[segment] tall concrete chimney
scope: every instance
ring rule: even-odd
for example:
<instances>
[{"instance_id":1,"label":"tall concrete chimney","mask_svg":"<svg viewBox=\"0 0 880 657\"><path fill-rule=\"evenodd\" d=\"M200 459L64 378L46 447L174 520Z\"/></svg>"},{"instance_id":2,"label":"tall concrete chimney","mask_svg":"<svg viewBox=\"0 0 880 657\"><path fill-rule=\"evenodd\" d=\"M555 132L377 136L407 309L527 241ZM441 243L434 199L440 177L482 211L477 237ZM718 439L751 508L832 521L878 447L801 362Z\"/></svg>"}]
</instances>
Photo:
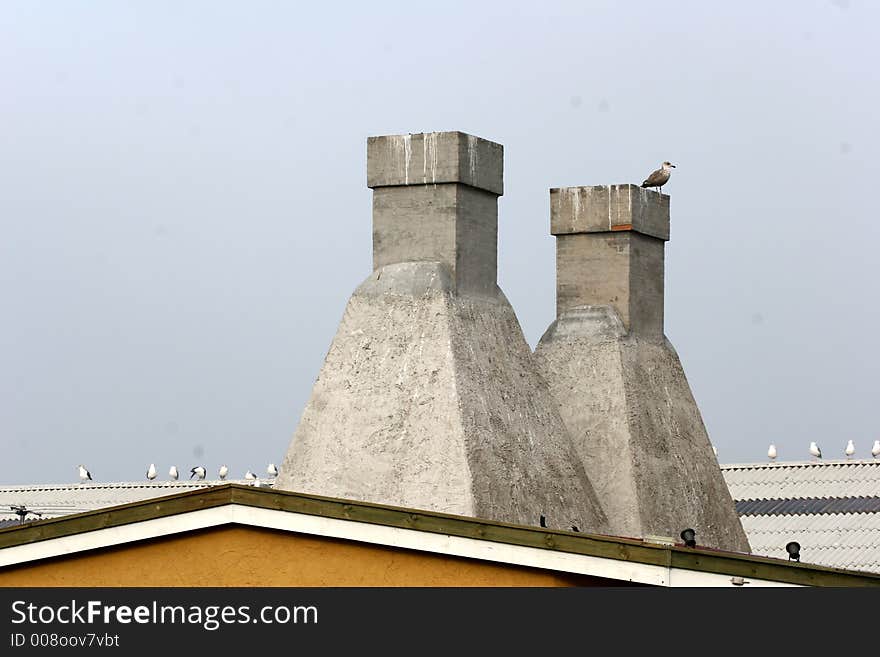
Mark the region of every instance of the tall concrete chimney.
<instances>
[{"instance_id":1,"label":"tall concrete chimney","mask_svg":"<svg viewBox=\"0 0 880 657\"><path fill-rule=\"evenodd\" d=\"M607 533L605 517L545 382L541 379L514 312L496 282L497 242L497 197L502 194L502 145L458 132L371 137L367 145L368 186L373 188L373 272L353 293L275 482L278 488L531 525L545 515L548 527Z\"/></svg>"},{"instance_id":2,"label":"tall concrete chimney","mask_svg":"<svg viewBox=\"0 0 880 657\"><path fill-rule=\"evenodd\" d=\"M557 237L557 317L539 341L535 354L540 369L553 394L585 468L607 514L612 533L631 537L666 536L678 540L682 529L694 528L699 545L741 552L751 551L677 354L663 332L665 243L669 238L669 196L630 184L550 189L551 233Z\"/></svg>"}]
</instances>

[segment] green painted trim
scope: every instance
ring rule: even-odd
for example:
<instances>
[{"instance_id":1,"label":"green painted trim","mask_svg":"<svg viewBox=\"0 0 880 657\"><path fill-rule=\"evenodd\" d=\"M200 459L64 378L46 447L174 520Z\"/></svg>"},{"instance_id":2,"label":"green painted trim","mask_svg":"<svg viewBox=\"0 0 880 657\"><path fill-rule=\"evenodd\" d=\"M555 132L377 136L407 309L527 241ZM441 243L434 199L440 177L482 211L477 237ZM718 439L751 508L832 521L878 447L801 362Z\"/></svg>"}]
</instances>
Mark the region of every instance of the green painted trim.
<instances>
[{"instance_id":1,"label":"green painted trim","mask_svg":"<svg viewBox=\"0 0 880 657\"><path fill-rule=\"evenodd\" d=\"M788 562L783 560L707 549L651 544L639 540L539 528L440 513L235 484L216 486L58 518L34 521L0 530L0 549L185 513L232 504L318 516L469 538L651 565L814 586L880 586L880 575Z\"/></svg>"},{"instance_id":2,"label":"green painted trim","mask_svg":"<svg viewBox=\"0 0 880 657\"><path fill-rule=\"evenodd\" d=\"M625 539L523 526L496 521L347 500L241 486L236 486L233 496L234 503L254 507L272 509L435 533L596 556L662 566L668 566L668 558L663 550L636 540Z\"/></svg>"},{"instance_id":3,"label":"green painted trim","mask_svg":"<svg viewBox=\"0 0 880 657\"><path fill-rule=\"evenodd\" d=\"M721 552L708 549L692 549L676 546L671 549L671 567L704 572L722 573L727 575L783 582L808 586L847 587L880 586L880 574L869 573L807 564L760 556Z\"/></svg>"}]
</instances>

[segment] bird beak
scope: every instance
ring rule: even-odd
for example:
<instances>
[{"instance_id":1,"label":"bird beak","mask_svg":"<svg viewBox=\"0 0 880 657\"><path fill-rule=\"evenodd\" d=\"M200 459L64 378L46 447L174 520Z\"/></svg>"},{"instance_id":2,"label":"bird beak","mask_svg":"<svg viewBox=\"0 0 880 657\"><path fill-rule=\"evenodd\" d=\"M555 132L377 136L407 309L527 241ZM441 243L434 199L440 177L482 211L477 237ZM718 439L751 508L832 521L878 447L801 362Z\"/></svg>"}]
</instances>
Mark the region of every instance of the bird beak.
<instances>
[{"instance_id":1,"label":"bird beak","mask_svg":"<svg viewBox=\"0 0 880 657\"><path fill-rule=\"evenodd\" d=\"M672 164L669 165L673 168L676 168L676 165Z\"/></svg>"}]
</instances>

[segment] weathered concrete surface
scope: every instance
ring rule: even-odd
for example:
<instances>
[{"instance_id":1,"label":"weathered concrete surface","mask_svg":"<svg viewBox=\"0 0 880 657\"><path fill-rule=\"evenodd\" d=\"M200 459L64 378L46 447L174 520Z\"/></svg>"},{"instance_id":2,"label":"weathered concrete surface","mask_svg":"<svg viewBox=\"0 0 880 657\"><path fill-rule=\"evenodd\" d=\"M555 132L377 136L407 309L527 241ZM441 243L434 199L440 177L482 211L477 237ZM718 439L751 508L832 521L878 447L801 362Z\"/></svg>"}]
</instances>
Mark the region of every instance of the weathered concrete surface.
<instances>
[{"instance_id":1,"label":"weathered concrete surface","mask_svg":"<svg viewBox=\"0 0 880 657\"><path fill-rule=\"evenodd\" d=\"M447 263L452 272L454 288L457 293L494 296L496 290L497 268L497 195L462 184L447 183L403 187L399 186L376 188L373 195L373 266L375 271L386 264L421 261L438 261Z\"/></svg>"},{"instance_id":2,"label":"weathered concrete surface","mask_svg":"<svg viewBox=\"0 0 880 657\"><path fill-rule=\"evenodd\" d=\"M560 188L551 189L551 233L557 237L557 316L567 308L591 305L612 305L621 318L628 333L654 339L662 339L664 312L664 244L669 238L669 196L630 185L608 185L604 186Z\"/></svg>"},{"instance_id":3,"label":"weathered concrete surface","mask_svg":"<svg viewBox=\"0 0 880 657\"><path fill-rule=\"evenodd\" d=\"M391 264L375 272L353 293L275 484L285 489L534 525L545 514L549 527L607 533L606 520L544 383L537 374L530 351L510 305L498 289L494 298L455 296L449 269L439 262Z\"/></svg>"},{"instance_id":4,"label":"weathered concrete surface","mask_svg":"<svg viewBox=\"0 0 880 657\"><path fill-rule=\"evenodd\" d=\"M503 145L460 132L453 131L369 137L367 143L367 186L371 188L395 186L412 186L422 184L459 183L503 196Z\"/></svg>"},{"instance_id":5,"label":"weathered concrete surface","mask_svg":"<svg viewBox=\"0 0 880 657\"><path fill-rule=\"evenodd\" d=\"M668 241L670 236L669 209L669 196L630 184L617 185L585 186L550 189L551 215L551 234L555 235L624 230L631 228L645 235Z\"/></svg>"},{"instance_id":6,"label":"weathered concrete surface","mask_svg":"<svg viewBox=\"0 0 880 657\"><path fill-rule=\"evenodd\" d=\"M538 365L559 403L559 409L606 514L613 534L632 537L669 536L679 540L680 531L688 527L695 529L699 545L749 553L749 545L710 444L707 433L676 352L667 340L655 341L627 335L619 317L611 306L569 308L552 324L541 339L535 353Z\"/></svg>"},{"instance_id":7,"label":"weathered concrete surface","mask_svg":"<svg viewBox=\"0 0 880 657\"><path fill-rule=\"evenodd\" d=\"M606 519L545 382L540 376L513 310L496 283L497 239L497 196L501 191L501 146L460 132L370 138L368 146L368 182L374 188L373 219L374 272L353 293L277 478L277 488L532 525L545 515L548 527L607 534Z\"/></svg>"},{"instance_id":8,"label":"weathered concrete surface","mask_svg":"<svg viewBox=\"0 0 880 657\"><path fill-rule=\"evenodd\" d=\"M686 527L695 528L698 544L748 553L749 546L677 354L663 333L663 303L664 241L669 236L669 197L626 185L551 190L551 227L557 238L557 317L542 337L535 351L536 361L553 394L589 478L608 517L612 533L636 538L657 535L676 538Z\"/></svg>"},{"instance_id":9,"label":"weathered concrete surface","mask_svg":"<svg viewBox=\"0 0 880 657\"><path fill-rule=\"evenodd\" d=\"M589 305L608 305L615 308L628 332L658 339L662 338L664 313L664 241L632 231L569 234L557 237L557 314L568 308Z\"/></svg>"}]
</instances>

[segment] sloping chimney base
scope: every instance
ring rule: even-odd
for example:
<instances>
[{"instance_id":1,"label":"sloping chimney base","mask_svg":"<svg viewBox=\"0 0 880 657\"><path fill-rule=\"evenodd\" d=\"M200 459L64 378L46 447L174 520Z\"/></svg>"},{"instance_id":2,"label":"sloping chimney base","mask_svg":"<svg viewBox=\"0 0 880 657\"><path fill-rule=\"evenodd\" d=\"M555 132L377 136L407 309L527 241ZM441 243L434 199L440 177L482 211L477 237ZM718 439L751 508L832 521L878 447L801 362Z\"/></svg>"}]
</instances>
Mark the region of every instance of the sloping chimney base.
<instances>
[{"instance_id":1,"label":"sloping chimney base","mask_svg":"<svg viewBox=\"0 0 880 657\"><path fill-rule=\"evenodd\" d=\"M548 527L607 534L607 521L549 392L537 371L513 310L500 289L485 297L455 295L450 268L438 262L408 262L381 266L354 291L284 461L275 486L283 489L537 526L543 514Z\"/></svg>"},{"instance_id":2,"label":"sloping chimney base","mask_svg":"<svg viewBox=\"0 0 880 657\"><path fill-rule=\"evenodd\" d=\"M653 340L628 335L617 312L611 306L582 306L565 310L544 334L535 351L537 363L554 396L590 480L606 512L612 534L632 537L669 536L678 541L681 530L693 527L699 545L747 553L750 548L677 354L667 339Z\"/></svg>"}]
</instances>

